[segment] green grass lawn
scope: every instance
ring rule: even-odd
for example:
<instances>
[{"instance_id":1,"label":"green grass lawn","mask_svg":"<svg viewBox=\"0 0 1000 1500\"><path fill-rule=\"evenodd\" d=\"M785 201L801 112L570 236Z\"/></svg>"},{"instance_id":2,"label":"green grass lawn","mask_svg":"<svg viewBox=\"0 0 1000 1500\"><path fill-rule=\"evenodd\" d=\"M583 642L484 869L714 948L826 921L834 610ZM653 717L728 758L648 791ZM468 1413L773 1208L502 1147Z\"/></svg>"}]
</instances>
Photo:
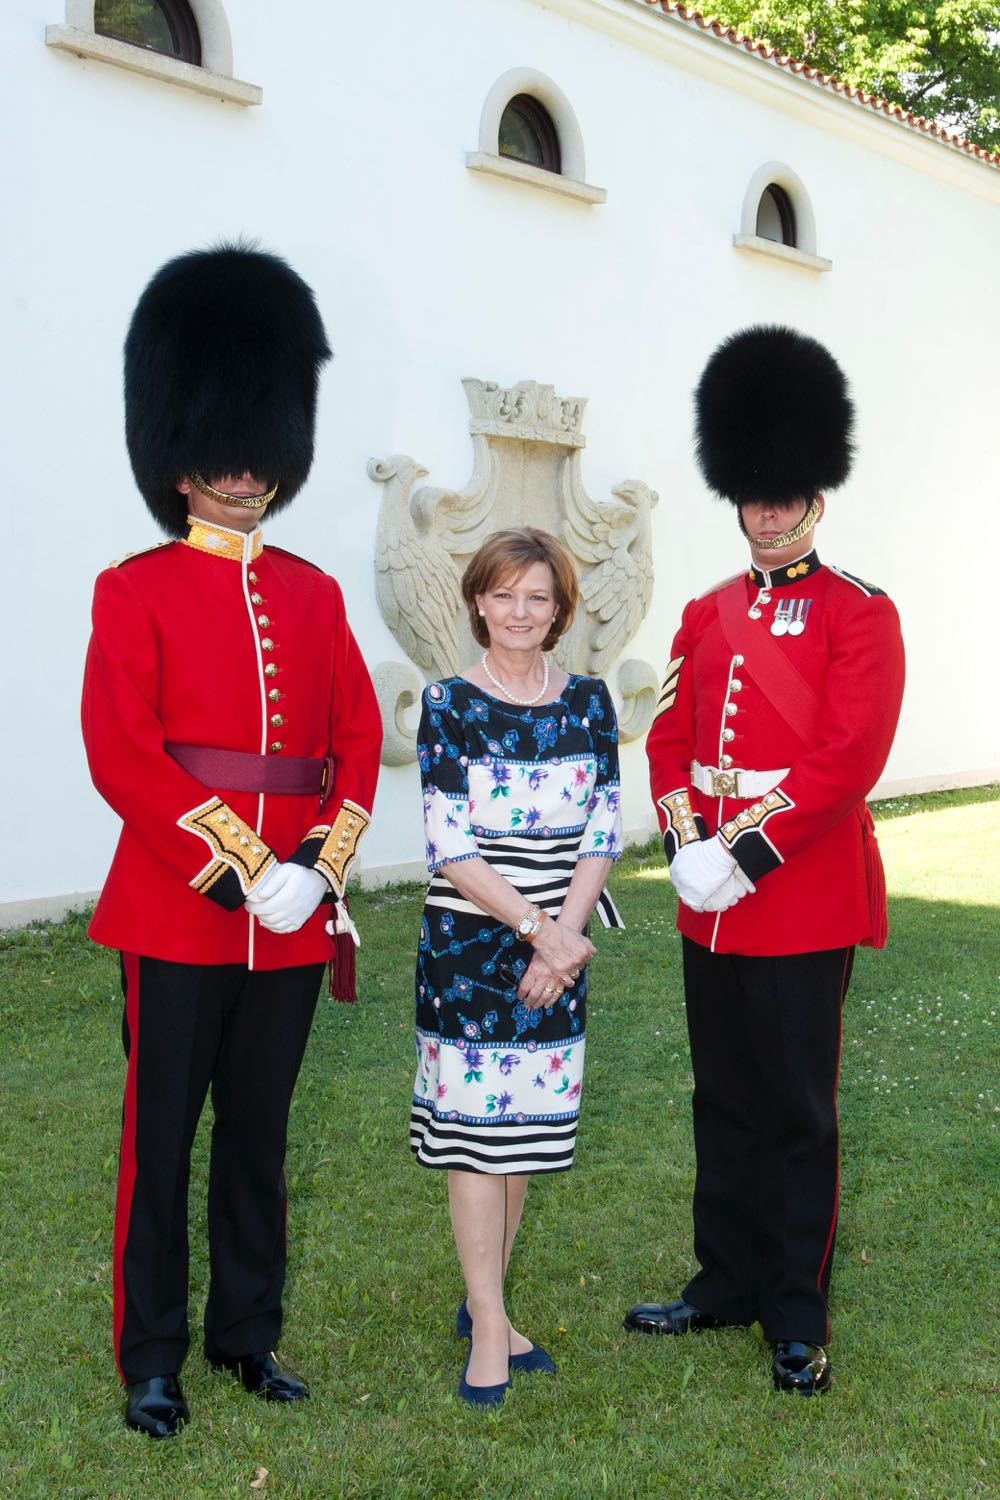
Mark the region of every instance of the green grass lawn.
<instances>
[{"instance_id":1,"label":"green grass lawn","mask_svg":"<svg viewBox=\"0 0 1000 1500\"><path fill-rule=\"evenodd\" d=\"M310 1378L315 1398L301 1409L268 1408L204 1366L197 1331L205 1290L205 1123L199 1135L191 1203L193 1349L183 1376L193 1418L178 1440L160 1445L124 1430L111 1348L111 1232L123 1071L116 958L86 941L82 919L31 928L0 940L3 1234L0 1238L0 1500L16 1497L441 1497L768 1497L921 1497L999 1496L997 1220L1000 1215L1000 790L995 788L887 803L877 811L891 899L889 948L860 951L845 1016L841 1106L843 1142L842 1210L833 1284L835 1390L813 1401L773 1393L760 1330L648 1341L623 1332L620 1319L632 1301L673 1297L690 1275L691 1091L672 891L658 849L631 852L613 879L628 930L597 935L584 1107L575 1171L533 1183L508 1293L515 1321L555 1354L560 1375L520 1379L499 1413L473 1413L454 1396L463 1356L452 1325L461 1285L449 1231L444 1175L416 1168L406 1147L412 1058L412 965L421 893L415 886L357 895L353 908L363 935L357 1006L321 1005L293 1109L288 1165L290 1262L284 1355Z\"/></svg>"}]
</instances>

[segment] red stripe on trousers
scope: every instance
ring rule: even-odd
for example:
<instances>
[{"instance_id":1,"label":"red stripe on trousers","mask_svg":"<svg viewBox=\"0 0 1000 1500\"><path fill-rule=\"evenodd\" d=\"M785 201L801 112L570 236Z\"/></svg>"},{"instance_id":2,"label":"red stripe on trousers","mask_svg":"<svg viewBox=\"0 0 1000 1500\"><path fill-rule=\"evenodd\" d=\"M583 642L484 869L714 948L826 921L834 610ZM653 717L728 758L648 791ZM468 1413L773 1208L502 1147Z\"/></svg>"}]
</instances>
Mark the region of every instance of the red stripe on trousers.
<instances>
[{"instance_id":1,"label":"red stripe on trousers","mask_svg":"<svg viewBox=\"0 0 1000 1500\"><path fill-rule=\"evenodd\" d=\"M129 1226L136 1174L136 1080L138 1060L139 956L132 954L123 954L126 994L126 1019L129 1037L129 1053L125 1088L121 1145L114 1228L113 1271L113 1334L116 1361L124 1382L120 1356L121 1339L124 1314L124 1292L123 1261Z\"/></svg>"},{"instance_id":2,"label":"red stripe on trousers","mask_svg":"<svg viewBox=\"0 0 1000 1500\"><path fill-rule=\"evenodd\" d=\"M826 1246L820 1265L817 1277L817 1286L822 1296L822 1277L832 1250L839 1209L840 1165L840 1146L839 1115L837 1100L842 1053L842 1011L852 950L848 949L845 959L840 998L840 1018L838 1040L838 1053L833 1096L834 1113L837 1127L837 1153L834 1204ZM826 1339L830 1337L829 1313L826 1314Z\"/></svg>"}]
</instances>

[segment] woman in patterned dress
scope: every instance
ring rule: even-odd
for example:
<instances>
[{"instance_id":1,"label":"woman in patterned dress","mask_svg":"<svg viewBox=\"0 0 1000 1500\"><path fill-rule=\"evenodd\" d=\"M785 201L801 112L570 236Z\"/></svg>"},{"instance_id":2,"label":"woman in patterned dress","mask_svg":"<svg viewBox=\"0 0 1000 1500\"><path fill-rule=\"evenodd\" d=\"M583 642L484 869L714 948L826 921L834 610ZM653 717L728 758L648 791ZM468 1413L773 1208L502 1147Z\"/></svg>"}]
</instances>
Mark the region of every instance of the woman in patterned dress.
<instances>
[{"instance_id":1,"label":"woman in patterned dress","mask_svg":"<svg viewBox=\"0 0 1000 1500\"><path fill-rule=\"evenodd\" d=\"M613 703L602 680L562 673L544 654L570 625L579 595L575 567L566 547L545 532L527 528L494 533L468 564L462 585L473 634L486 651L465 674L428 685L418 737L430 882L421 926L417 966L417 1065L411 1121L411 1146L421 1165L447 1169L453 1230L467 1290L456 1325L471 1344L458 1394L473 1404L491 1405L503 1400L512 1370L555 1370L552 1359L511 1326L502 1289L530 1175L571 1167L582 1083L589 962L595 951L585 931L596 904L606 925L622 925L604 887L622 845L617 734Z\"/></svg>"}]
</instances>

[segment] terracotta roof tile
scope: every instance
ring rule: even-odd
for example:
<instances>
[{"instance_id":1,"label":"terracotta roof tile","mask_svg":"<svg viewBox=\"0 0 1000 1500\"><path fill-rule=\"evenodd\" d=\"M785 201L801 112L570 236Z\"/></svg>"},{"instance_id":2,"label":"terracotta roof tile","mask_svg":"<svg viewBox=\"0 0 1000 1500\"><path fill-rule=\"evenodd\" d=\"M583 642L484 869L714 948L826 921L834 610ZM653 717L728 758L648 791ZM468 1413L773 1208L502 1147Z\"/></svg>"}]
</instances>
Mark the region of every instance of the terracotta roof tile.
<instances>
[{"instance_id":1,"label":"terracotta roof tile","mask_svg":"<svg viewBox=\"0 0 1000 1500\"><path fill-rule=\"evenodd\" d=\"M904 127L916 130L931 137L947 148L960 151L1000 170L1000 155L952 133L946 128L875 95L845 83L768 45L672 0L644 0L647 5L659 7L668 16L714 35L748 52L845 97L854 103L890 117Z\"/></svg>"}]
</instances>

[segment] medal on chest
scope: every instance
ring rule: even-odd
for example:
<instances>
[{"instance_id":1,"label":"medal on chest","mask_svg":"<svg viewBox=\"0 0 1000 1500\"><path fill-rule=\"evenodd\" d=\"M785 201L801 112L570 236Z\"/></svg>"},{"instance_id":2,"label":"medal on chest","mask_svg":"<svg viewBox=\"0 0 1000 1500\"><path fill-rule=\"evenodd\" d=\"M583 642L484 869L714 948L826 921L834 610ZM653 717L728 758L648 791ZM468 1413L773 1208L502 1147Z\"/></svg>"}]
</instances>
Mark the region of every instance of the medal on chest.
<instances>
[{"instance_id":1,"label":"medal on chest","mask_svg":"<svg viewBox=\"0 0 1000 1500\"><path fill-rule=\"evenodd\" d=\"M798 636L804 633L813 599L781 599L776 607L775 616L770 627L770 632L773 636L780 637L787 635Z\"/></svg>"}]
</instances>

